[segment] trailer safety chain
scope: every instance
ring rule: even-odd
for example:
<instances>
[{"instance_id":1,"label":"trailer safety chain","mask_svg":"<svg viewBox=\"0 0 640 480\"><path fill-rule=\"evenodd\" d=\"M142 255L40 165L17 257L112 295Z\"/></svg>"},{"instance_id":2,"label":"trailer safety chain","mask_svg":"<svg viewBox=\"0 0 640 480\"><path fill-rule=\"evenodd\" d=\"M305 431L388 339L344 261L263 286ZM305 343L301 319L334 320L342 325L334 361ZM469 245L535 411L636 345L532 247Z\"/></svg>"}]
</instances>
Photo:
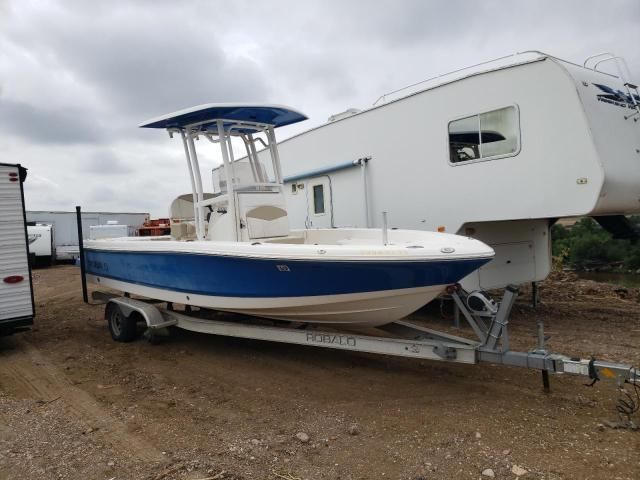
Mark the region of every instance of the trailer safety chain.
<instances>
[{"instance_id":1,"label":"trailer safety chain","mask_svg":"<svg viewBox=\"0 0 640 480\"><path fill-rule=\"evenodd\" d=\"M624 382L632 385L633 392L635 393L635 398L622 386L619 388L620 396L617 401L616 410L621 420L625 425L634 429L637 428L631 418L640 408L640 385L636 382L627 380ZM632 378L636 378L636 369L632 368L633 372Z\"/></svg>"},{"instance_id":2,"label":"trailer safety chain","mask_svg":"<svg viewBox=\"0 0 640 480\"><path fill-rule=\"evenodd\" d=\"M600 379L598 375L597 371L595 367L595 361L596 361L595 357L591 357L591 358L588 364L588 375L590 379L592 379L591 383L585 384L584 385L589 387L593 387L597 381L601 380Z\"/></svg>"}]
</instances>

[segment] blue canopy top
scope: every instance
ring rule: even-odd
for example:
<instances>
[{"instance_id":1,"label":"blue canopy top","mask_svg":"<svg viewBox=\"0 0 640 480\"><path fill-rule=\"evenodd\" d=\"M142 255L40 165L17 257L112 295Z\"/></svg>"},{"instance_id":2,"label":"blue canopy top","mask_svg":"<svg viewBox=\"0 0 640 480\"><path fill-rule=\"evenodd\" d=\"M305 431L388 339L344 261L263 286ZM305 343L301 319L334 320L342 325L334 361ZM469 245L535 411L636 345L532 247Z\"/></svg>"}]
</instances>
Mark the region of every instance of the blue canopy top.
<instances>
[{"instance_id":1,"label":"blue canopy top","mask_svg":"<svg viewBox=\"0 0 640 480\"><path fill-rule=\"evenodd\" d=\"M216 133L217 129L216 120L225 120L225 126L235 122L253 122L271 125L277 127L293 124L308 119L305 115L288 107L280 105L238 104L204 104L161 116L142 123L138 127L147 128L182 128L199 123L197 129ZM233 130L238 133L244 133L252 131L252 129Z\"/></svg>"}]
</instances>

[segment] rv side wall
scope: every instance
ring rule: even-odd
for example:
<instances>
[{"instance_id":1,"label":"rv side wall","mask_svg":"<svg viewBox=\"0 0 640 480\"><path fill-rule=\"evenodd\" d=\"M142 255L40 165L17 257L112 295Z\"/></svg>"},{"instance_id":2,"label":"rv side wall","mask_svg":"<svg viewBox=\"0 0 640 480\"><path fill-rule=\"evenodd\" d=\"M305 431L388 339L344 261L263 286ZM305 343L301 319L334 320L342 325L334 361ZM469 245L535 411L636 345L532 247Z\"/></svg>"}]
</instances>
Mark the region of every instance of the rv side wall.
<instances>
[{"instance_id":1,"label":"rv side wall","mask_svg":"<svg viewBox=\"0 0 640 480\"><path fill-rule=\"evenodd\" d=\"M367 156L373 157L367 166L370 195L370 208L373 225L380 226L379 213L388 210L390 224L397 227L434 230L443 225L448 232L456 232L466 222L497 221L579 215L592 210L597 201L603 177L595 149L589 139L588 126L572 79L555 62L544 60L476 76L438 87L326 125L282 142L280 146L283 169L288 176ZM519 131L519 149L516 154L491 159L454 164L450 162L448 128L451 121L509 106L517 106ZM344 204L334 201L334 212L351 208L354 202L350 200ZM585 177L590 180L585 184L578 181Z\"/></svg>"},{"instance_id":2,"label":"rv side wall","mask_svg":"<svg viewBox=\"0 0 640 480\"><path fill-rule=\"evenodd\" d=\"M29 264L23 200L20 177L20 168L16 165L0 164L0 334L10 333L16 328L31 325L34 313L31 279Z\"/></svg>"},{"instance_id":3,"label":"rv side wall","mask_svg":"<svg viewBox=\"0 0 640 480\"><path fill-rule=\"evenodd\" d=\"M343 227L364 228L368 227L364 190L365 186L361 166L355 165L350 168L322 175L313 175L287 182L285 188L285 194L289 218L292 223L292 228L322 228Z\"/></svg>"},{"instance_id":4,"label":"rv side wall","mask_svg":"<svg viewBox=\"0 0 640 480\"><path fill-rule=\"evenodd\" d=\"M600 165L604 173L604 182L596 205L589 213L593 215L630 214L640 212L640 114L636 109L621 79L568 64L560 63L574 79L575 86L580 96L591 135L591 139L597 151ZM637 91L631 90L631 94L638 95Z\"/></svg>"}]
</instances>

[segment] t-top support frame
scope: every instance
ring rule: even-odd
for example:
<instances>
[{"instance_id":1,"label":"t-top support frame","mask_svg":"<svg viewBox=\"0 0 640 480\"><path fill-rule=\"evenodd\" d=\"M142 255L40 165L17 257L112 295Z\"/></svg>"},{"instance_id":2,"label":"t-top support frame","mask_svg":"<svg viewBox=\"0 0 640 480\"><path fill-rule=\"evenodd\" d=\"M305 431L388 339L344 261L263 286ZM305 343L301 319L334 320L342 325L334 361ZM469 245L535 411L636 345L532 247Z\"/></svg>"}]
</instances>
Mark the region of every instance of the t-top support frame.
<instances>
[{"instance_id":1,"label":"t-top support frame","mask_svg":"<svg viewBox=\"0 0 640 480\"><path fill-rule=\"evenodd\" d=\"M235 173L234 168L235 160L233 152L232 137L239 137L243 141L254 178L254 183L242 186L277 187L282 191L283 179L275 134L274 125L254 122L223 119L211 119L181 127L174 127L166 129L172 138L174 133L180 134L187 163L193 199L195 232L197 240L205 240L207 232L206 225L205 207L226 201L227 205L227 212L233 220L232 241L239 241L239 221L234 193L238 187L234 184ZM194 139L198 140L201 134L214 143L219 143L225 176L227 180L227 193L205 201L201 171ZM257 141L263 144L265 148L270 154L272 160L275 182L269 182L262 174L256 146ZM264 133L266 138L266 142L255 134Z\"/></svg>"}]
</instances>

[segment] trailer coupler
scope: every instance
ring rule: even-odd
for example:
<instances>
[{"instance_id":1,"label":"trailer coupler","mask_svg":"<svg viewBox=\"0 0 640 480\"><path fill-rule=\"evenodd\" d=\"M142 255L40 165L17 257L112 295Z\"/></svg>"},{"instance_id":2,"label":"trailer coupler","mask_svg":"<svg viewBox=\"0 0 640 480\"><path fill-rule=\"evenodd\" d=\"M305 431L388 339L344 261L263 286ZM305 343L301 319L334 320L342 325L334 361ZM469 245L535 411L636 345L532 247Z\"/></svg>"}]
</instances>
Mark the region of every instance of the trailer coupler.
<instances>
[{"instance_id":1,"label":"trailer coupler","mask_svg":"<svg viewBox=\"0 0 640 480\"><path fill-rule=\"evenodd\" d=\"M559 369L556 373L564 373L581 375L589 377L592 381L588 386L592 386L598 381L604 378L606 379L615 380L619 387L626 383L640 385L640 373L637 368L632 366L604 361L600 361L593 358L589 360L571 358L560 356L558 360Z\"/></svg>"}]
</instances>

